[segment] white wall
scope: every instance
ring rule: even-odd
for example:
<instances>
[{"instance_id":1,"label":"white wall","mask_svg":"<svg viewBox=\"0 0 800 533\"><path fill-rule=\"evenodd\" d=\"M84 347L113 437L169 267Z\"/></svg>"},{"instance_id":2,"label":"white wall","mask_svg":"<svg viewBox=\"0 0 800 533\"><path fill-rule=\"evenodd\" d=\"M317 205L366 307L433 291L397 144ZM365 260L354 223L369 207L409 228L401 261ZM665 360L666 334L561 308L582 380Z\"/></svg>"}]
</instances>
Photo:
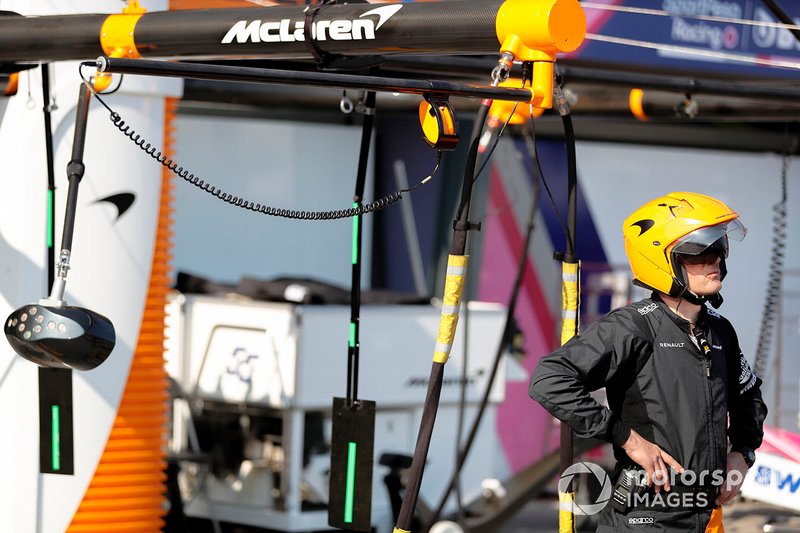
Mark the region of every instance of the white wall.
<instances>
[{"instance_id":1,"label":"white wall","mask_svg":"<svg viewBox=\"0 0 800 533\"><path fill-rule=\"evenodd\" d=\"M65 531L83 497L105 445L127 377L138 335L151 262L161 183L161 169L114 129L106 112L95 100L90 105L84 159L86 172L80 186L71 264L65 295L68 304L86 307L107 316L115 324L117 344L106 362L94 371L73 373L75 475L39 474L38 367L16 355L4 340L0 345L0 419L9 430L8 437L0 440L0 455L9 458L4 483L0 483L0 532L53 533ZM40 67L21 74L18 94L4 101L0 131L0 156L4 162L0 177L0 318L4 319L13 310L47 296L46 234L47 176ZM56 217L55 248L59 250L67 187L65 167L71 156L75 116L80 80L77 62L61 62L51 66L51 91L57 107L52 116L56 186ZM106 101L158 145L163 143L164 95L179 96L183 87L181 81L127 76L121 89ZM124 3L93 0L2 0L0 8L27 15L120 12ZM115 210L96 200L120 192L133 192L137 199L124 216L117 220ZM142 2L150 10L167 8L164 0Z\"/></svg>"},{"instance_id":2,"label":"white wall","mask_svg":"<svg viewBox=\"0 0 800 533\"><path fill-rule=\"evenodd\" d=\"M264 205L295 210L320 211L346 209L352 206L361 134L361 125L351 126L184 114L178 117L176 135L176 158L186 168L208 182L230 193ZM309 277L349 287L351 283L351 262L352 218L330 221L297 221L254 213L227 204L177 179L175 211L174 269L194 273L218 281L237 282L242 275L266 279L280 276ZM363 216L362 286L369 286L372 215ZM372 201L373 157L370 157L365 200Z\"/></svg>"}]
</instances>

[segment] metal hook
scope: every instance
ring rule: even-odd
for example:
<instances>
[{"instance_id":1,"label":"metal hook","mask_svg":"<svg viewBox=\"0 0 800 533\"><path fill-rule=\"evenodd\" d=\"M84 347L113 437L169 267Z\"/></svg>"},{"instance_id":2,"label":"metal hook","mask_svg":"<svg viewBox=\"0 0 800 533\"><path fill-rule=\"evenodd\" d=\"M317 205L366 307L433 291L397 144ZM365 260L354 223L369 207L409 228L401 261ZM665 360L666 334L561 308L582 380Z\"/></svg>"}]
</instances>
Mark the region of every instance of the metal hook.
<instances>
[{"instance_id":1,"label":"metal hook","mask_svg":"<svg viewBox=\"0 0 800 533\"><path fill-rule=\"evenodd\" d=\"M675 107L676 116L683 118L695 119L699 111L699 105L696 100L693 99L691 94L687 93L684 100Z\"/></svg>"},{"instance_id":2,"label":"metal hook","mask_svg":"<svg viewBox=\"0 0 800 533\"><path fill-rule=\"evenodd\" d=\"M27 96L26 107L29 109L34 109L36 106L36 102L33 98L31 92L31 81L30 70L28 70L26 74L27 76Z\"/></svg>"},{"instance_id":3,"label":"metal hook","mask_svg":"<svg viewBox=\"0 0 800 533\"><path fill-rule=\"evenodd\" d=\"M347 97L346 91L343 91L343 93L339 106L342 113L346 114L350 114L354 109L354 105L351 99Z\"/></svg>"}]
</instances>

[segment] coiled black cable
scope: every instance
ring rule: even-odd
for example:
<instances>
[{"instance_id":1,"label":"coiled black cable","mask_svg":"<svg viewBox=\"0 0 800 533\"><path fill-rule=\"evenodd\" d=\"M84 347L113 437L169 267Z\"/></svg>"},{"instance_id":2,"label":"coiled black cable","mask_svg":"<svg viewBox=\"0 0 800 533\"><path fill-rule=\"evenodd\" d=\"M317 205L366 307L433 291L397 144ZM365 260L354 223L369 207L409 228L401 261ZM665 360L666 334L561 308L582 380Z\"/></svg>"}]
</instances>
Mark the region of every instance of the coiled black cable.
<instances>
[{"instance_id":1,"label":"coiled black cable","mask_svg":"<svg viewBox=\"0 0 800 533\"><path fill-rule=\"evenodd\" d=\"M432 172L425 178L412 187L395 192L369 203L345 209L324 211L306 211L272 207L251 201L226 192L203 180L164 155L162 151L150 143L127 124L118 113L113 110L100 98L96 92L92 91L96 99L109 111L111 121L117 129L144 152L181 179L220 200L230 205L265 215L298 220L328 221L354 217L380 210L400 201L403 193L411 192L431 179L437 171L440 165L442 157L442 151L438 151L435 166Z\"/></svg>"},{"instance_id":2,"label":"coiled black cable","mask_svg":"<svg viewBox=\"0 0 800 533\"><path fill-rule=\"evenodd\" d=\"M781 200L773 206L773 232L770 264L772 273L768 281L759 337L754 362L754 373L764 380L773 334L773 328L777 308L780 303L780 297L783 275L783 269L785 257L787 217L787 180L788 168L792 153L797 149L798 138L795 138L791 147L787 145L786 151L783 155L781 174Z\"/></svg>"}]
</instances>

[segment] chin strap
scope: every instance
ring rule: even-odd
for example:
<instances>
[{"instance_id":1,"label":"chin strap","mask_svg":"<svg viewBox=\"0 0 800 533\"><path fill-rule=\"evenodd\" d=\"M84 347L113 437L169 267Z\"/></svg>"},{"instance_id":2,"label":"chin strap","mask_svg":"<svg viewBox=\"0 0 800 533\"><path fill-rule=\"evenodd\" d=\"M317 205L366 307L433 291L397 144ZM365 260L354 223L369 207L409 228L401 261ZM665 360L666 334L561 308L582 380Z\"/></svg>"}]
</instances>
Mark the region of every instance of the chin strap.
<instances>
[{"instance_id":1,"label":"chin strap","mask_svg":"<svg viewBox=\"0 0 800 533\"><path fill-rule=\"evenodd\" d=\"M717 310L723 303L723 298L719 292L712 295L704 296L700 296L687 289L679 296L683 299L693 304L701 305L707 302Z\"/></svg>"}]
</instances>

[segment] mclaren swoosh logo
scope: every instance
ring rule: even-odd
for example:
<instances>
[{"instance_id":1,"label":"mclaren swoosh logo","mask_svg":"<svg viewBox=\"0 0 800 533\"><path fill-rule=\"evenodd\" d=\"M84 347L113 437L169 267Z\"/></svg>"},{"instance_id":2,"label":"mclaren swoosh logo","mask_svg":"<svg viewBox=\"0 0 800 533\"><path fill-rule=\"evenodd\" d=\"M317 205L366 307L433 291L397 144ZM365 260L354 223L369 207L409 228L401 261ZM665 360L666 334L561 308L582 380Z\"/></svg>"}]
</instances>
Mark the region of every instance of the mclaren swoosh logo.
<instances>
[{"instance_id":1,"label":"mclaren swoosh logo","mask_svg":"<svg viewBox=\"0 0 800 533\"><path fill-rule=\"evenodd\" d=\"M400 5L393 5L389 6L385 6L376 8L368 11L360 15L360 17L364 17L370 15L378 15L379 19L375 27L376 31L378 29L396 13L403 7Z\"/></svg>"},{"instance_id":2,"label":"mclaren swoosh logo","mask_svg":"<svg viewBox=\"0 0 800 533\"><path fill-rule=\"evenodd\" d=\"M648 219L643 219L632 224L632 226L638 226L640 229L639 237L640 236L650 229L655 224L654 220Z\"/></svg>"},{"instance_id":3,"label":"mclaren swoosh logo","mask_svg":"<svg viewBox=\"0 0 800 533\"><path fill-rule=\"evenodd\" d=\"M126 192L124 193L120 193L96 200L94 203L107 202L115 206L118 212L115 221L118 220L131 207L135 200L135 195L132 193Z\"/></svg>"}]
</instances>

